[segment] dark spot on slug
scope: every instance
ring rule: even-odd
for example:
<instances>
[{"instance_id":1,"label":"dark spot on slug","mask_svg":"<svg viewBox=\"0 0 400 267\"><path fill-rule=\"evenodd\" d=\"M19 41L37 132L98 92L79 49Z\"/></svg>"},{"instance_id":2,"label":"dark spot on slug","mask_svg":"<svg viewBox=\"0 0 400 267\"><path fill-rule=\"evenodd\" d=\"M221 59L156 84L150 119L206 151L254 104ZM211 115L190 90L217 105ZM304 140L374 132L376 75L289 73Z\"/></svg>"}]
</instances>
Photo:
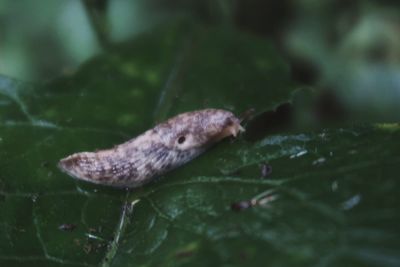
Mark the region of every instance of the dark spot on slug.
<instances>
[{"instance_id":1,"label":"dark spot on slug","mask_svg":"<svg viewBox=\"0 0 400 267\"><path fill-rule=\"evenodd\" d=\"M98 174L101 176L105 176L107 172L105 168L103 167L102 167L98 170Z\"/></svg>"},{"instance_id":2,"label":"dark spot on slug","mask_svg":"<svg viewBox=\"0 0 400 267\"><path fill-rule=\"evenodd\" d=\"M107 181L109 178L102 176L98 176L100 177L96 177L96 180L101 181Z\"/></svg>"},{"instance_id":3,"label":"dark spot on slug","mask_svg":"<svg viewBox=\"0 0 400 267\"><path fill-rule=\"evenodd\" d=\"M109 157L106 159L106 160L109 166L111 166L115 165L115 160L114 160Z\"/></svg>"},{"instance_id":4,"label":"dark spot on slug","mask_svg":"<svg viewBox=\"0 0 400 267\"><path fill-rule=\"evenodd\" d=\"M178 158L181 160L185 158L186 157L186 153L185 152L181 152L178 154Z\"/></svg>"},{"instance_id":5,"label":"dark spot on slug","mask_svg":"<svg viewBox=\"0 0 400 267\"><path fill-rule=\"evenodd\" d=\"M178 139L178 143L180 144L184 143L186 139L185 136L180 136Z\"/></svg>"},{"instance_id":6,"label":"dark spot on slug","mask_svg":"<svg viewBox=\"0 0 400 267\"><path fill-rule=\"evenodd\" d=\"M165 156L166 158L167 152L161 152L155 157L155 161L157 162L161 161Z\"/></svg>"},{"instance_id":7,"label":"dark spot on slug","mask_svg":"<svg viewBox=\"0 0 400 267\"><path fill-rule=\"evenodd\" d=\"M150 173L154 172L153 167L151 163L147 163L145 166L145 169Z\"/></svg>"},{"instance_id":8,"label":"dark spot on slug","mask_svg":"<svg viewBox=\"0 0 400 267\"><path fill-rule=\"evenodd\" d=\"M137 173L137 168L133 166L130 166L130 167L129 171L131 175L136 175Z\"/></svg>"},{"instance_id":9,"label":"dark spot on slug","mask_svg":"<svg viewBox=\"0 0 400 267\"><path fill-rule=\"evenodd\" d=\"M118 180L124 180L127 176L123 173L121 173L117 175Z\"/></svg>"},{"instance_id":10,"label":"dark spot on slug","mask_svg":"<svg viewBox=\"0 0 400 267\"><path fill-rule=\"evenodd\" d=\"M164 168L166 169L170 169L171 167L171 163L167 163L169 164L166 164Z\"/></svg>"},{"instance_id":11,"label":"dark spot on slug","mask_svg":"<svg viewBox=\"0 0 400 267\"><path fill-rule=\"evenodd\" d=\"M233 125L233 121L229 118L227 118L225 122L225 125L226 127L231 126Z\"/></svg>"},{"instance_id":12,"label":"dark spot on slug","mask_svg":"<svg viewBox=\"0 0 400 267\"><path fill-rule=\"evenodd\" d=\"M143 150L142 152L144 157L148 157L152 155L156 149L153 145L151 148Z\"/></svg>"}]
</instances>

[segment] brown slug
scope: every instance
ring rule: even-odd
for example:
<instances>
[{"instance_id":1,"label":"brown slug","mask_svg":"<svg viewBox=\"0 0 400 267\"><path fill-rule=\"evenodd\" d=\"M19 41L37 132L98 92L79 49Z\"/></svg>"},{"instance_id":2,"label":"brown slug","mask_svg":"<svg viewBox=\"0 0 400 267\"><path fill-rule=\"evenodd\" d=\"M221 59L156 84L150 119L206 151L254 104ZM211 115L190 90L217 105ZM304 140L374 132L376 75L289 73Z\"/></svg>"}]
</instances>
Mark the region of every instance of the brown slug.
<instances>
[{"instance_id":1,"label":"brown slug","mask_svg":"<svg viewBox=\"0 0 400 267\"><path fill-rule=\"evenodd\" d=\"M186 163L199 155L212 145L224 138L230 136L235 136L244 130L240 124L240 120L228 111L217 109L205 109L181 114L155 126L155 127L132 139L111 149L94 152L82 152L73 154L59 161L58 165L60 169L75 178L98 184L120 187L135 188L151 181L153 177L161 175Z\"/></svg>"}]
</instances>

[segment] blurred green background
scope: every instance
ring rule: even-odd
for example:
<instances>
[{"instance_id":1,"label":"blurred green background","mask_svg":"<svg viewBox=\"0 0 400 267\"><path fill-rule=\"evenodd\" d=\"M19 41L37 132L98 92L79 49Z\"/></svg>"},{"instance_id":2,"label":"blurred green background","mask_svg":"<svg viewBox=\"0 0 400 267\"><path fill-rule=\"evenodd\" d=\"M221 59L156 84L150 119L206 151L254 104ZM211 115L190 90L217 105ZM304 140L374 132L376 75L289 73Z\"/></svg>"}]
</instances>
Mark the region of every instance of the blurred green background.
<instances>
[{"instance_id":1,"label":"blurred green background","mask_svg":"<svg viewBox=\"0 0 400 267\"><path fill-rule=\"evenodd\" d=\"M399 82L400 40L399 33L400 21L397 1L315 1L311 0L297 1L259 1L221 0L215 1L193 0L184 1L142 0L129 1L123 0L98 0L64 1L41 0L40 2L1 0L0 5L1 49L0 73L26 81L47 81L61 75L74 73L82 63L96 55L107 53L114 46L155 30L162 25L178 21L183 24L191 24L223 27L225 31L238 30L270 41L284 58L289 66L292 78L305 85L311 85L320 92L327 92L347 110L362 120L379 120L398 121L398 100L400 96Z\"/></svg>"},{"instance_id":2,"label":"blurred green background","mask_svg":"<svg viewBox=\"0 0 400 267\"><path fill-rule=\"evenodd\" d=\"M400 214L398 194L400 88L400 5L398 1L236 0L70 0L0 1L0 266L400 266ZM106 148L126 141L174 114L202 108L223 108L240 115L252 109L244 123L246 132L235 140L226 140L197 159L143 187L130 191L107 188L74 180L59 171L56 166L58 160L71 153Z\"/></svg>"}]
</instances>

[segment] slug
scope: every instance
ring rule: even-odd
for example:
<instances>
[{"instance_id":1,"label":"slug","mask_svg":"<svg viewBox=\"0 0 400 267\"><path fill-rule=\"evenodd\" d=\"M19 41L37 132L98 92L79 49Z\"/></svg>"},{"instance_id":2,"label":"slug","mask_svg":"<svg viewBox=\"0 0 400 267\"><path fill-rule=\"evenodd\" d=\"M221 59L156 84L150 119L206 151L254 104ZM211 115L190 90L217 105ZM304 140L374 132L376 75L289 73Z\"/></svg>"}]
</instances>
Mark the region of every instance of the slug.
<instances>
[{"instance_id":1,"label":"slug","mask_svg":"<svg viewBox=\"0 0 400 267\"><path fill-rule=\"evenodd\" d=\"M73 154L59 161L58 165L60 169L75 178L93 183L117 187L135 188L149 182L155 177L161 175L186 163L199 155L212 145L224 138L230 136L235 136L244 130L239 121L231 112L219 109L205 109L191 112L183 113L155 126L155 127L132 139L111 149L89 152L82 152Z\"/></svg>"}]
</instances>

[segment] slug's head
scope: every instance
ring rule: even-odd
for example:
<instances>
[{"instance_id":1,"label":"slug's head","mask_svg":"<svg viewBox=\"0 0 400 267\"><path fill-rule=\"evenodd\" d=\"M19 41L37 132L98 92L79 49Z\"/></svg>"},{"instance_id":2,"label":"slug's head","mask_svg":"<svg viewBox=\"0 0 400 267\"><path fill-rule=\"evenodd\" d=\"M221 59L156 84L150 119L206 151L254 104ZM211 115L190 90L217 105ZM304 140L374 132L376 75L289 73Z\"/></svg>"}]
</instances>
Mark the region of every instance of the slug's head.
<instances>
[{"instance_id":1,"label":"slug's head","mask_svg":"<svg viewBox=\"0 0 400 267\"><path fill-rule=\"evenodd\" d=\"M173 149L180 150L200 149L205 148L210 145L226 137L231 136L237 137L238 133L244 131L243 127L240 124L240 120L234 116L231 112L223 110L213 109L207 109L198 111L185 113L177 116L158 126L156 128L161 139L165 145Z\"/></svg>"}]
</instances>

